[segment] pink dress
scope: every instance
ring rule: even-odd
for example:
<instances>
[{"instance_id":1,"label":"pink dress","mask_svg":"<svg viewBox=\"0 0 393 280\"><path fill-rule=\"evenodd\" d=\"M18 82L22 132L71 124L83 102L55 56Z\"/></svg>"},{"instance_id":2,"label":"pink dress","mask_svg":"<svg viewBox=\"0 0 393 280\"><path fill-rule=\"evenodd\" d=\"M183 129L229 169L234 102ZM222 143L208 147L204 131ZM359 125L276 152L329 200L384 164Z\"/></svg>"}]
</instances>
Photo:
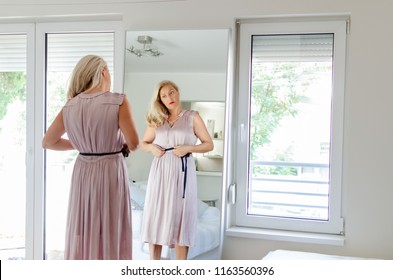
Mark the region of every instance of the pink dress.
<instances>
[{"instance_id":1,"label":"pink dress","mask_svg":"<svg viewBox=\"0 0 393 280\"><path fill-rule=\"evenodd\" d=\"M66 232L65 259L132 259L131 202L129 192L128 173L124 158L121 152L109 155L97 156L78 155L75 162L71 181ZM70 140L75 149L82 153L107 153L120 151L125 140L118 126L119 107L124 99L124 94L104 92L106 93L80 94L66 103L63 109L64 126Z\"/></svg>"},{"instance_id":2,"label":"pink dress","mask_svg":"<svg viewBox=\"0 0 393 280\"><path fill-rule=\"evenodd\" d=\"M142 229L142 241L153 244L166 245L170 247L177 245L193 247L195 240L195 236L197 228L197 183L195 162L192 156L181 158L175 155L169 150L161 157L154 157L148 178L144 210L143 224ZM171 128L167 121L160 127L156 129L156 137L153 143L165 148L169 148L180 145L195 145L197 141L193 128L193 121L196 111L183 111L178 119Z\"/></svg>"}]
</instances>

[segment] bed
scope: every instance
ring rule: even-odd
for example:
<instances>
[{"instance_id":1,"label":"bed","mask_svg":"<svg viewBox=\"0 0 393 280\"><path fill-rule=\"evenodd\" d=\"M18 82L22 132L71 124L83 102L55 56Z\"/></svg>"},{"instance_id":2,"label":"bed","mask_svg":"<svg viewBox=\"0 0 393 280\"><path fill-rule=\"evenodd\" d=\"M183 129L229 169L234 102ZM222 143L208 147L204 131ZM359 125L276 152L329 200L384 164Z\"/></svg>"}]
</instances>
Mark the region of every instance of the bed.
<instances>
[{"instance_id":1,"label":"bed","mask_svg":"<svg viewBox=\"0 0 393 280\"><path fill-rule=\"evenodd\" d=\"M266 256L261 259L266 260L362 260L363 258L354 257L324 254L308 252L299 251L281 250L273 250L275 251L270 251Z\"/></svg>"},{"instance_id":2,"label":"bed","mask_svg":"<svg viewBox=\"0 0 393 280\"><path fill-rule=\"evenodd\" d=\"M188 259L219 259L220 214L220 212L218 208L211 206L200 200L198 200L198 218L196 242L194 247L190 247L188 255ZM130 189L132 208L133 241L133 259L141 259L142 260L149 259L149 251L148 244L141 241L141 230L145 197L146 189L146 181L138 182L130 181ZM166 246L164 246L162 252L161 259L175 259L175 254L174 249L170 249Z\"/></svg>"}]
</instances>

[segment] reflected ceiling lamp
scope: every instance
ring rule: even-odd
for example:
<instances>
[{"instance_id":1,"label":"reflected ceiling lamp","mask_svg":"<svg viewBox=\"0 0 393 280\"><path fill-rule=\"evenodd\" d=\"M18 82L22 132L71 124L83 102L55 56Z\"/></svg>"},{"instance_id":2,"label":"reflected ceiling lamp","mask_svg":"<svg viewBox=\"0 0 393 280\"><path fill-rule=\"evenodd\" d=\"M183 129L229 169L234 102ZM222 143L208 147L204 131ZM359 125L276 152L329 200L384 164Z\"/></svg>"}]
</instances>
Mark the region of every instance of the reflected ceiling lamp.
<instances>
[{"instance_id":1,"label":"reflected ceiling lamp","mask_svg":"<svg viewBox=\"0 0 393 280\"><path fill-rule=\"evenodd\" d=\"M152 41L152 37L146 35L142 35L137 37L137 41L143 45L143 48L139 49L133 46L127 48L127 52L128 51L138 57L146 56L150 56L157 57L162 55L164 54L157 49L153 49L151 46Z\"/></svg>"}]
</instances>

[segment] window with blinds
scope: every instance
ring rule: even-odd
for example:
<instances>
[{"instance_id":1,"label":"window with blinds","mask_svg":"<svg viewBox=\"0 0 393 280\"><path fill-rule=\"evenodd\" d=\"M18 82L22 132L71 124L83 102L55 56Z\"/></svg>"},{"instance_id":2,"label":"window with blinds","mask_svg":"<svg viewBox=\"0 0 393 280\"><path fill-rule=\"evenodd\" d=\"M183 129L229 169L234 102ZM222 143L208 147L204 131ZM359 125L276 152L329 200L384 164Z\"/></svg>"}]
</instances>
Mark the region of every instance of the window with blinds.
<instances>
[{"instance_id":1,"label":"window with blinds","mask_svg":"<svg viewBox=\"0 0 393 280\"><path fill-rule=\"evenodd\" d=\"M236 226L329 233L339 234L343 232L343 224L341 216L341 167L343 112L343 77L345 61L345 52L346 22L299 22L262 23L248 22L240 23L239 42L239 98L237 107L240 137L236 143L236 162L234 179L236 183Z\"/></svg>"},{"instance_id":2,"label":"window with blinds","mask_svg":"<svg viewBox=\"0 0 393 280\"><path fill-rule=\"evenodd\" d=\"M0 24L0 145L7 148L0 150L0 259L61 259L64 248L64 238L70 181L73 164L76 155L76 151L58 152L48 150L44 152L41 146L43 134L67 100L66 92L71 73L79 59L86 55L91 54L102 56L106 61L112 76L113 88L120 93L123 86L124 50L125 36L122 22L109 17L101 16L99 22L91 21L89 17L83 16L83 21L49 22L18 24ZM13 215L8 215L11 208Z\"/></svg>"},{"instance_id":3,"label":"window with blinds","mask_svg":"<svg viewBox=\"0 0 393 280\"><path fill-rule=\"evenodd\" d=\"M46 63L47 67L46 76L46 128L50 125L60 110L67 100L67 88L70 76L76 64L83 56L92 54L102 56L108 64L109 70L113 78L115 50L115 32L72 32L68 33L46 33ZM64 244L65 236L66 218L68 203L67 199L70 186L70 180L73 168L74 161L77 155L77 151L65 151L61 153L56 151L46 150L45 169L46 167L46 203L45 207L46 211L45 253L47 259L57 259L63 257Z\"/></svg>"},{"instance_id":4,"label":"window with blinds","mask_svg":"<svg viewBox=\"0 0 393 280\"><path fill-rule=\"evenodd\" d=\"M0 34L0 147L0 193L0 259L21 259L25 257L26 207L26 177L22 175L26 173L26 157L27 151L26 146L27 116L27 80L26 76L27 66L27 35L16 31L14 34ZM12 209L12 215L10 215L10 209Z\"/></svg>"},{"instance_id":5,"label":"window with blinds","mask_svg":"<svg viewBox=\"0 0 393 280\"><path fill-rule=\"evenodd\" d=\"M250 163L248 189L248 214L307 219L328 220L329 216L329 153L321 149L323 143L330 145L332 64L333 56L333 34L295 34L293 35L252 35L252 74L250 124Z\"/></svg>"}]
</instances>

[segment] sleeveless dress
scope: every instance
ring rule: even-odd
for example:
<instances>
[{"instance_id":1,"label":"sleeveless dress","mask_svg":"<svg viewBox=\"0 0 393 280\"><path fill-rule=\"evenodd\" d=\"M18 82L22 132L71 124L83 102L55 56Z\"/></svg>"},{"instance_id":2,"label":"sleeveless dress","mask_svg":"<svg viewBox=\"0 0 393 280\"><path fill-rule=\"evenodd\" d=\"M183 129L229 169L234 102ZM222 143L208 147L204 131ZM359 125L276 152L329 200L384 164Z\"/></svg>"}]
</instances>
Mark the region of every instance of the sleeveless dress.
<instances>
[{"instance_id":1,"label":"sleeveless dress","mask_svg":"<svg viewBox=\"0 0 393 280\"><path fill-rule=\"evenodd\" d=\"M197 228L197 183L195 162L192 155L182 158L174 155L170 149L161 157L154 157L152 162L147 184L143 221L142 230L142 241L153 244L166 245L172 248L176 245L187 246L192 247L195 242L195 236ZM166 122L156 129L156 137L153 143L165 148L169 148L181 145L195 145L197 141L193 128L193 121L196 111L183 110L178 120L174 123L172 127Z\"/></svg>"},{"instance_id":2,"label":"sleeveless dress","mask_svg":"<svg viewBox=\"0 0 393 280\"><path fill-rule=\"evenodd\" d=\"M122 153L111 154L112 155L94 156L78 155L75 162L71 181L66 232L66 242L64 259L132 259L131 201L129 192L128 173L125 161ZM63 109L63 118L65 129L69 139L76 150L82 153L106 153L120 151L125 140L118 126L119 107L124 99L124 94L106 92L100 93L86 94L82 93L67 102Z\"/></svg>"}]
</instances>

